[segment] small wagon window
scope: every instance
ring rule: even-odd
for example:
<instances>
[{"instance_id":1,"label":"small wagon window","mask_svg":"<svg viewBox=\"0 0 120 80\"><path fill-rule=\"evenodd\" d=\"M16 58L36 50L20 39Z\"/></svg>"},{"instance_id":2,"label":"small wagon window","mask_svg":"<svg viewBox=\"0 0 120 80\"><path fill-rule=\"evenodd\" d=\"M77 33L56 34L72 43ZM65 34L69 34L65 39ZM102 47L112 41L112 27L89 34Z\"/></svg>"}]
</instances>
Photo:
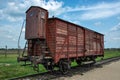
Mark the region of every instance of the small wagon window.
<instances>
[{"instance_id":1,"label":"small wagon window","mask_svg":"<svg viewBox=\"0 0 120 80\"><path fill-rule=\"evenodd\" d=\"M30 16L33 16L34 14L34 12L32 12L31 11Z\"/></svg>"},{"instance_id":2,"label":"small wagon window","mask_svg":"<svg viewBox=\"0 0 120 80\"><path fill-rule=\"evenodd\" d=\"M45 19L45 12L41 12L41 18Z\"/></svg>"}]
</instances>

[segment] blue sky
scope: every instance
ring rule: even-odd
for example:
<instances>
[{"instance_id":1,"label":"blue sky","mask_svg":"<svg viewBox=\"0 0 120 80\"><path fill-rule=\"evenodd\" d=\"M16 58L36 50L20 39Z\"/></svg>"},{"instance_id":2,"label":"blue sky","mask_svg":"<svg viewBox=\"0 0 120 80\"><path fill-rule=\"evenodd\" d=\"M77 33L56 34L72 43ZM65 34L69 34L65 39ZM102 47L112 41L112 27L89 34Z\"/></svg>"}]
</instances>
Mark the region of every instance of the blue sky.
<instances>
[{"instance_id":1,"label":"blue sky","mask_svg":"<svg viewBox=\"0 0 120 80\"><path fill-rule=\"evenodd\" d=\"M8 48L17 48L17 44L18 38L22 24L22 23L25 18L25 11L31 6L40 6L48 10L49 12L49 17L53 16L53 15L55 16L66 20L83 26L93 30L101 33L105 35L104 38L105 36L104 42L105 40L105 48L120 48L120 0L0 0L0 48L2 48L6 46L7 44ZM25 28L22 30L22 34L20 42L20 46L23 47L25 42L24 36L25 32Z\"/></svg>"}]
</instances>

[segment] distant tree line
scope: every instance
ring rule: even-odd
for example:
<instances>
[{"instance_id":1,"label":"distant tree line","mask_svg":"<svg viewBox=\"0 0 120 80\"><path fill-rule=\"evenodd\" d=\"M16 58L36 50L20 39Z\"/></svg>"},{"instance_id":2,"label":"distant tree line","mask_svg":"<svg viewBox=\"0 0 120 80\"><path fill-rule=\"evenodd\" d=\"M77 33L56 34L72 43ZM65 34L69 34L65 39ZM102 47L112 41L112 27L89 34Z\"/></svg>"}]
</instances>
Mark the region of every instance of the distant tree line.
<instances>
[{"instance_id":1,"label":"distant tree line","mask_svg":"<svg viewBox=\"0 0 120 80\"><path fill-rule=\"evenodd\" d=\"M4 48L0 48L0 54L6 54L4 55L10 54L14 54L18 53L18 48L7 48L9 49ZM23 51L23 49L19 49L20 53L24 52Z\"/></svg>"},{"instance_id":2,"label":"distant tree line","mask_svg":"<svg viewBox=\"0 0 120 80\"><path fill-rule=\"evenodd\" d=\"M120 48L105 48L105 50L120 50Z\"/></svg>"},{"instance_id":3,"label":"distant tree line","mask_svg":"<svg viewBox=\"0 0 120 80\"><path fill-rule=\"evenodd\" d=\"M18 48L8 48L7 50L18 50ZM7 49L5 48L0 48L0 50L5 50ZM19 49L22 50L24 49Z\"/></svg>"},{"instance_id":4,"label":"distant tree line","mask_svg":"<svg viewBox=\"0 0 120 80\"><path fill-rule=\"evenodd\" d=\"M120 48L105 48L105 50L120 50ZM6 50L17 50L19 49L17 48L9 48ZM0 50L5 50L7 49L5 48L0 48ZM18 50L23 50L24 49L20 49Z\"/></svg>"}]
</instances>

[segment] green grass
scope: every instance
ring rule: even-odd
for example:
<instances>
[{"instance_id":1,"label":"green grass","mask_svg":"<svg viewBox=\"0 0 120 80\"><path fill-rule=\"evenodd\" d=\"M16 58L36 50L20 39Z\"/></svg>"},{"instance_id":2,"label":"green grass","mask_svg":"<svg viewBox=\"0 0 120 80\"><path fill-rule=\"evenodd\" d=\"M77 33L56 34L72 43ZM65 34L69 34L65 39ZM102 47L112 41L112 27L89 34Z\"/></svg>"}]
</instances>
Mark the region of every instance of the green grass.
<instances>
[{"instance_id":1,"label":"green grass","mask_svg":"<svg viewBox=\"0 0 120 80\"><path fill-rule=\"evenodd\" d=\"M25 63L18 63L16 59L17 58L17 54L9 54L9 56L8 54L6 58L5 55L0 55L0 80L2 80L16 77L21 76L33 74L38 73L36 72L35 72L31 66L20 66ZM38 65L40 66L40 70L41 72L45 72L46 71L44 67L42 65Z\"/></svg>"},{"instance_id":2,"label":"green grass","mask_svg":"<svg viewBox=\"0 0 120 80\"><path fill-rule=\"evenodd\" d=\"M106 50L104 51L104 55L103 59L107 59L108 58L120 56L120 50ZM101 60L101 57L99 57L96 59L97 61Z\"/></svg>"},{"instance_id":3,"label":"green grass","mask_svg":"<svg viewBox=\"0 0 120 80\"><path fill-rule=\"evenodd\" d=\"M25 63L18 63L16 59L17 58L17 54L8 54L6 58L5 55L1 54L0 55L0 80L2 80L18 77L32 74L36 74L38 72L35 72L31 66L20 66ZM111 57L120 56L120 50L105 50L105 54L103 59L110 58ZM40 72L45 72L46 71L44 67L41 65L40 66ZM72 62L72 66L76 66L78 64L76 62ZM97 58L97 60L100 60L102 58Z\"/></svg>"}]
</instances>

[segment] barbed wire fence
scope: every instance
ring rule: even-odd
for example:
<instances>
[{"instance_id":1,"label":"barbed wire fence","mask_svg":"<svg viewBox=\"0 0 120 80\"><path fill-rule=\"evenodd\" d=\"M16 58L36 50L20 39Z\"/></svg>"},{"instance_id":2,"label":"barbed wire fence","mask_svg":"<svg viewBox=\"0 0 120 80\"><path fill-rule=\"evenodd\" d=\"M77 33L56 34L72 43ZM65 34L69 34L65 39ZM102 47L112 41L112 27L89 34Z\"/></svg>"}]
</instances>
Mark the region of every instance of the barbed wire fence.
<instances>
[{"instance_id":1,"label":"barbed wire fence","mask_svg":"<svg viewBox=\"0 0 120 80\"><path fill-rule=\"evenodd\" d=\"M16 48L12 46L4 45L5 46L0 46L0 55L4 55L6 57L10 54L17 54L18 52L18 48L16 46ZM20 53L22 53L23 52L23 48L20 48Z\"/></svg>"}]
</instances>

